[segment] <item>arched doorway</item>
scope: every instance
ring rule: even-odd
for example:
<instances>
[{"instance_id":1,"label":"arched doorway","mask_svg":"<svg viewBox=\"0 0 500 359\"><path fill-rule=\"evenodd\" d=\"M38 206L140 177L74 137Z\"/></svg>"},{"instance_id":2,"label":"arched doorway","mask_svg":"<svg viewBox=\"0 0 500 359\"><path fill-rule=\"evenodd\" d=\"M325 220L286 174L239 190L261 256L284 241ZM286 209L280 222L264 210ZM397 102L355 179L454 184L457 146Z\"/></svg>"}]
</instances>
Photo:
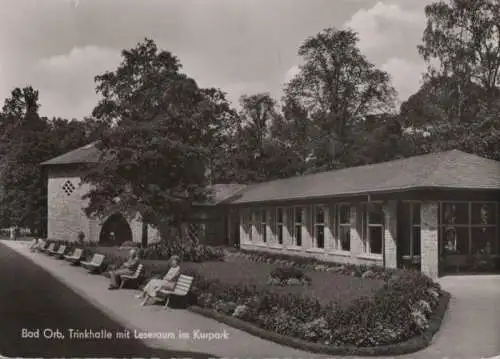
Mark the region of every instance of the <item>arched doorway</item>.
<instances>
[{"instance_id":1,"label":"arched doorway","mask_svg":"<svg viewBox=\"0 0 500 359\"><path fill-rule=\"evenodd\" d=\"M125 242L133 240L132 232L129 224L127 220L119 212L110 216L104 223L101 230L99 238L99 243L103 245L120 245Z\"/></svg>"}]
</instances>

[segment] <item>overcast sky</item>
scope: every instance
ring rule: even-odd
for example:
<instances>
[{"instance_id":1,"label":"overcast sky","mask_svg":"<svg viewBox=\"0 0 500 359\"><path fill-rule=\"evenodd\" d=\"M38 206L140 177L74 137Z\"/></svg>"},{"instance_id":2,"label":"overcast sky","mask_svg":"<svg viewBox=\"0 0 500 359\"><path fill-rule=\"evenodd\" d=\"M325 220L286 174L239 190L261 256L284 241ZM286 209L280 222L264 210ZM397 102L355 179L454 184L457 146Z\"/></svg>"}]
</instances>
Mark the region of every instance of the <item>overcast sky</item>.
<instances>
[{"instance_id":1,"label":"overcast sky","mask_svg":"<svg viewBox=\"0 0 500 359\"><path fill-rule=\"evenodd\" d=\"M360 39L359 47L369 60L390 73L402 101L419 88L421 75L425 67L416 51L425 23L424 6L431 1L425 0L167 0L0 0L0 99L2 103L13 88L31 85L40 91L41 114L51 117L81 118L90 114L98 98L95 92L94 76L108 70L114 70L120 61L120 50L131 48L146 37L152 38L160 48L170 51L179 58L186 73L195 79L201 87L216 86L227 92L234 104L242 94L269 92L278 100L281 96L281 85L292 76L300 60L296 53L302 41L327 27L350 27L359 33Z\"/></svg>"}]
</instances>

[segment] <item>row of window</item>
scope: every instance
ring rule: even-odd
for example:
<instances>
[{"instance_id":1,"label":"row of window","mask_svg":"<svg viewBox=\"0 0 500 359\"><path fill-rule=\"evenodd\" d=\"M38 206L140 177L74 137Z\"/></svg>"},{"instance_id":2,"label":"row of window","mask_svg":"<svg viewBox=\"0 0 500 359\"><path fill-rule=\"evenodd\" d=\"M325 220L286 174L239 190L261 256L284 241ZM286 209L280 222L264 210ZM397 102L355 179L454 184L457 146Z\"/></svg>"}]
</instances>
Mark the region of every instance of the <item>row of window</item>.
<instances>
[{"instance_id":1,"label":"row of window","mask_svg":"<svg viewBox=\"0 0 500 359\"><path fill-rule=\"evenodd\" d=\"M283 245L287 232L290 245L299 247L303 245L303 228L309 230L314 248L324 249L327 241L331 241L333 250L350 251L351 243L351 204L337 204L335 205L317 205L310 207L280 207L272 209L264 208L253 210L247 210L242 217L243 229L248 240L265 243L269 241L267 228L270 228L271 235L278 244ZM383 247L384 218L382 205L377 203L364 204L362 220L362 235L365 253L382 254ZM308 223L306 215L311 215L312 223Z\"/></svg>"}]
</instances>

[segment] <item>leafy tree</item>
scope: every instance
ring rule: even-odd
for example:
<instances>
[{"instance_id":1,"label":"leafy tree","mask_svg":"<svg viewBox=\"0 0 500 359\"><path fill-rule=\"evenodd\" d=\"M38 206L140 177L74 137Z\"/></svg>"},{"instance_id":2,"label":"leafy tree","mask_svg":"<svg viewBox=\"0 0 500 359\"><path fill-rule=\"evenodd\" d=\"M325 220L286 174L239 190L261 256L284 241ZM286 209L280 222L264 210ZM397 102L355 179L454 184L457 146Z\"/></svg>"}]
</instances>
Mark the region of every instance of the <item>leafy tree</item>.
<instances>
[{"instance_id":1,"label":"leafy tree","mask_svg":"<svg viewBox=\"0 0 500 359\"><path fill-rule=\"evenodd\" d=\"M358 37L356 33L350 30L338 30L331 28L323 31L313 37L306 39L299 49L299 55L304 58L304 63L300 68L299 74L286 85L285 92L285 97L301 107L306 111L308 120L313 123L312 154L310 164L316 170L325 170L348 165L348 150L349 140L352 136L352 130L366 115L390 111L393 107L395 91L391 85L389 75L385 72L378 69L366 59L357 47Z\"/></svg>"},{"instance_id":2,"label":"leafy tree","mask_svg":"<svg viewBox=\"0 0 500 359\"><path fill-rule=\"evenodd\" d=\"M427 17L427 24L423 36L422 43L418 48L419 52L427 62L429 66L428 74L433 77L441 77L454 78L457 88L471 82L479 84L487 94L497 95L497 88L500 82L500 2L496 0L451 0L446 2L441 1L425 6L425 13Z\"/></svg>"},{"instance_id":3,"label":"leafy tree","mask_svg":"<svg viewBox=\"0 0 500 359\"><path fill-rule=\"evenodd\" d=\"M123 61L116 70L96 77L97 91L103 96L92 113L97 119L116 124L102 138L98 146L102 152L101 162L90 168L84 179L92 188L86 197L90 200L85 212L91 216L103 216L111 212L118 211L130 216L141 215L144 222L154 225L166 234L166 225L183 221L192 211L192 205L203 201L210 197L207 188L207 179L205 175L211 156L210 150L213 146L214 131L219 131L220 123L224 118L221 113L225 103L218 91L200 89L193 79L180 72L181 65L176 57L167 51L160 51L152 40L147 39L134 48L122 52Z\"/></svg>"},{"instance_id":4,"label":"leafy tree","mask_svg":"<svg viewBox=\"0 0 500 359\"><path fill-rule=\"evenodd\" d=\"M39 105L38 98L38 92L31 87L21 89L17 88L12 91L10 98L6 99L2 112L2 122L3 140L1 146L1 155L2 169L1 174L2 196L1 206L3 225L25 226L35 230L40 224L40 210L42 206L40 192L42 184L38 165L47 155L47 149L40 140L45 136L47 129L46 119L41 118L38 114Z\"/></svg>"}]
</instances>

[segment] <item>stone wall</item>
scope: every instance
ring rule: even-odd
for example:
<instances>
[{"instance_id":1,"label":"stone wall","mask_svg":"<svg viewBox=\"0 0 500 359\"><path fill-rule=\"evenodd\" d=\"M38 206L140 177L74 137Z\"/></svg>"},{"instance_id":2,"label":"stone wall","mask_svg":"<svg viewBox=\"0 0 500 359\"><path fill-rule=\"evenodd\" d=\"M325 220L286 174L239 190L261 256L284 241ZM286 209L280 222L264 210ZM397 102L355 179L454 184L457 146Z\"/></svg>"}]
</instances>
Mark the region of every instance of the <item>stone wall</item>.
<instances>
[{"instance_id":1,"label":"stone wall","mask_svg":"<svg viewBox=\"0 0 500 359\"><path fill-rule=\"evenodd\" d=\"M439 274L439 265L438 261L439 257L438 230L438 203L432 201L422 202L421 209L421 271L432 278L437 278Z\"/></svg>"},{"instance_id":2,"label":"stone wall","mask_svg":"<svg viewBox=\"0 0 500 359\"><path fill-rule=\"evenodd\" d=\"M95 242L99 241L100 232L106 219L89 219L85 214L83 210L87 203L82 198L89 190L89 185L81 183L81 173L78 169L72 168L52 168L48 170L47 193L47 238L57 240L67 240L76 241L78 233L81 231L85 234L85 240ZM134 243L142 243L142 224L139 216L131 220L127 220L131 229ZM159 241L159 232L150 226L148 228L148 242L153 243Z\"/></svg>"}]
</instances>

